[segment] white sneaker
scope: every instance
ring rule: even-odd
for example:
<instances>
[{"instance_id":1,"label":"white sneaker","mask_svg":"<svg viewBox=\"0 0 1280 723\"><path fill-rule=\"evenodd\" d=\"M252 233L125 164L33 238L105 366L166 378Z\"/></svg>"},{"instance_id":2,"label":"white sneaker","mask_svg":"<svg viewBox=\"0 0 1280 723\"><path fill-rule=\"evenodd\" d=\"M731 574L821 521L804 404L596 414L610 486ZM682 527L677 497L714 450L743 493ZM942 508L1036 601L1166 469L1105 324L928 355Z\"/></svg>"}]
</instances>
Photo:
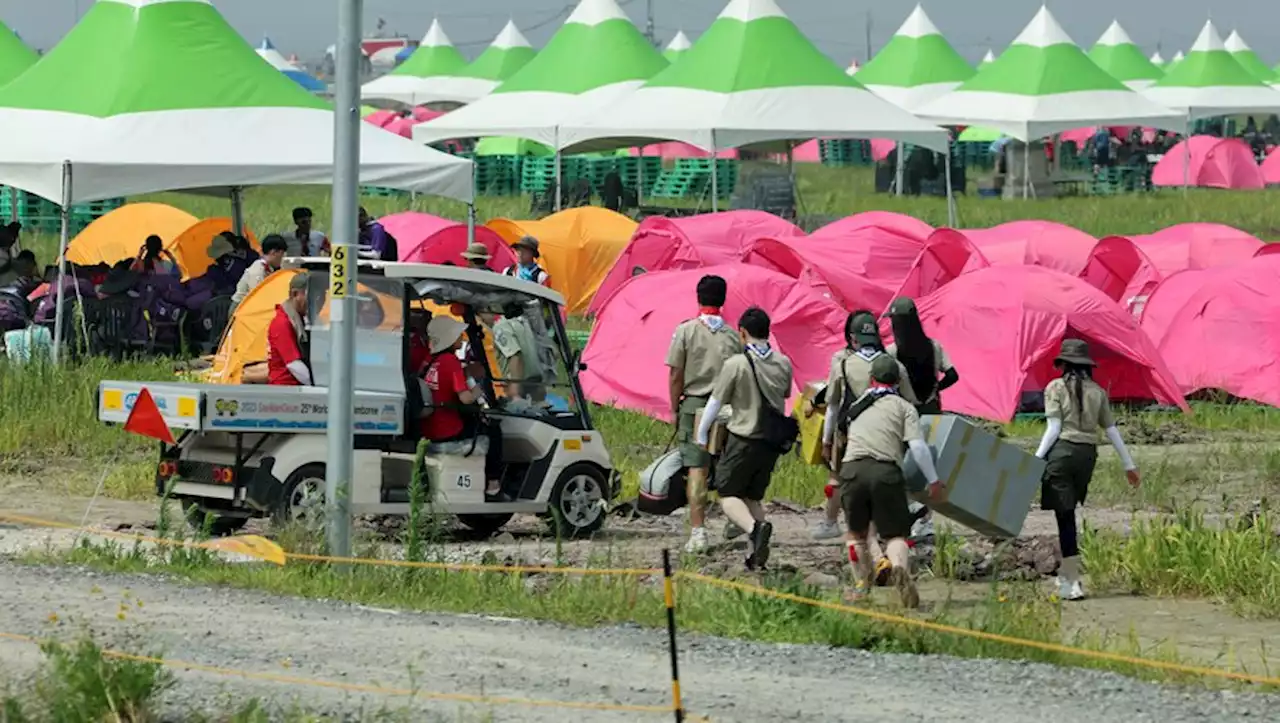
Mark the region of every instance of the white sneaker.
<instances>
[{"instance_id":1,"label":"white sneaker","mask_svg":"<svg viewBox=\"0 0 1280 723\"><path fill-rule=\"evenodd\" d=\"M842 535L838 522L832 522L824 519L815 526L811 534L813 540L823 540L841 537Z\"/></svg>"},{"instance_id":2,"label":"white sneaker","mask_svg":"<svg viewBox=\"0 0 1280 723\"><path fill-rule=\"evenodd\" d=\"M1060 576L1057 580L1058 592L1058 597L1060 601L1079 601L1085 599L1085 593L1083 589L1082 583L1078 580L1073 581L1065 577Z\"/></svg>"},{"instance_id":3,"label":"white sneaker","mask_svg":"<svg viewBox=\"0 0 1280 723\"><path fill-rule=\"evenodd\" d=\"M697 554L705 552L708 548L709 544L706 531L704 527L693 528L689 539L684 549L686 553Z\"/></svg>"}]
</instances>

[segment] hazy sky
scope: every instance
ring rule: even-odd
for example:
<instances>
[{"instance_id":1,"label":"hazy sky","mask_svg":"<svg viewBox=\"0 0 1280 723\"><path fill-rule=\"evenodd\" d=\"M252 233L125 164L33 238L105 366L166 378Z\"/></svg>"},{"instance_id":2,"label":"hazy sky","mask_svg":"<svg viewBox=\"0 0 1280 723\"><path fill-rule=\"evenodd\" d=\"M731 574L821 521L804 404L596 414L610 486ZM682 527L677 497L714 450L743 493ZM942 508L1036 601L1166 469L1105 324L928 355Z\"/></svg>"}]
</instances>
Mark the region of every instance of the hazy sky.
<instances>
[{"instance_id":1,"label":"hazy sky","mask_svg":"<svg viewBox=\"0 0 1280 723\"><path fill-rule=\"evenodd\" d=\"M1088 48L1114 19L1119 19L1134 39L1150 53L1160 44L1166 58L1187 47L1210 15L1224 36L1238 26L1254 50L1270 65L1280 61L1280 0L1047 0L1050 8L1076 42ZM479 53L511 16L537 46L543 45L575 4L568 0L365 0L365 27L370 30L383 18L389 31L419 38L437 15L452 39L469 58ZM915 4L907 0L778 0L780 5L816 44L840 63L865 59L868 16L872 49L882 46ZM215 0L215 5L245 37L255 44L269 34L284 53L297 53L305 59L318 57L334 40L337 0ZM924 4L931 17L961 54L975 61L991 46L999 53L1041 6L1041 0L928 0ZM0 18L35 47L50 48L90 6L93 0L0 0ZM621 0L627 12L643 29L647 5L653 7L657 35L665 41L681 28L695 40L725 5L727 0Z\"/></svg>"}]
</instances>

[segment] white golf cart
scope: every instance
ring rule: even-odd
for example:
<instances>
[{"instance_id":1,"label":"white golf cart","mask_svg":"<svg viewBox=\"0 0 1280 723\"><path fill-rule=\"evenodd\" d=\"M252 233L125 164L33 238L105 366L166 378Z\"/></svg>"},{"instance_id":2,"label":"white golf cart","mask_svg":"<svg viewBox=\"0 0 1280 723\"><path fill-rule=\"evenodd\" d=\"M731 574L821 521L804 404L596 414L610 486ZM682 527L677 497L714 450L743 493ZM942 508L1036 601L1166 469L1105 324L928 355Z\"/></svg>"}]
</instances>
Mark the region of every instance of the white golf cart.
<instances>
[{"instance_id":1,"label":"white golf cart","mask_svg":"<svg viewBox=\"0 0 1280 723\"><path fill-rule=\"evenodd\" d=\"M482 414L502 427L503 489L511 501L485 501L485 442L466 441L427 446L428 511L455 515L467 526L481 532L497 531L516 513L537 514L556 520L565 536L585 535L600 529L619 484L602 436L594 430L577 376L581 367L571 353L561 314L562 296L539 285L486 271L451 266L360 261L359 306L354 367L354 472L349 503L353 515L407 515L424 404L417 376L409 369L411 320L430 313L456 315L468 324L468 359L485 401ZM317 511L325 489L330 334L328 324L328 260L304 259L288 264L309 271L307 355L316 387L103 381L98 394L99 419L105 423L124 424L140 390L148 389L168 425L180 434L174 446L162 445L156 478L156 491L179 499L196 526L212 515L216 534L230 534L254 517L291 518ZM484 350L489 331L476 318L490 314L513 316L518 306L538 349L539 384L514 384L500 378Z\"/></svg>"}]
</instances>

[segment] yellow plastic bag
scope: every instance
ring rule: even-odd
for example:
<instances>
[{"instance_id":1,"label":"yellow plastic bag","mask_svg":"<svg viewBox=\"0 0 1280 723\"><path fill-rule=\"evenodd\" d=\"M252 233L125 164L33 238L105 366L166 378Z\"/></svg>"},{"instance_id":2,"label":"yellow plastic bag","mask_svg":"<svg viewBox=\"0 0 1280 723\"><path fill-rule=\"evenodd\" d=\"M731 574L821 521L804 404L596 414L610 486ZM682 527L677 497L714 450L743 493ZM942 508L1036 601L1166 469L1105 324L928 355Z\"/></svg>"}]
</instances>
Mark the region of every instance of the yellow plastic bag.
<instances>
[{"instance_id":1,"label":"yellow plastic bag","mask_svg":"<svg viewBox=\"0 0 1280 723\"><path fill-rule=\"evenodd\" d=\"M825 465L822 455L822 435L825 406L814 406L813 399L823 390L824 384L812 383L805 387L800 404L796 405L794 412L800 424L800 457L805 463L813 465Z\"/></svg>"}]
</instances>

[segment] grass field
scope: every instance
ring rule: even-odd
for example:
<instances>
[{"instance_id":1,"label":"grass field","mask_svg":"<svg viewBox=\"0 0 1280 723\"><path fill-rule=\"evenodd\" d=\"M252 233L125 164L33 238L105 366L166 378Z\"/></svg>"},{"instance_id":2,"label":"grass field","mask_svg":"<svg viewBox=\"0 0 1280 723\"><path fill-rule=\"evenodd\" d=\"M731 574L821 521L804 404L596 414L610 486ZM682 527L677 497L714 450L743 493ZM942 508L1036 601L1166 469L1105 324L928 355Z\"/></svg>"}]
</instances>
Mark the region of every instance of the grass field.
<instances>
[{"instance_id":1,"label":"grass field","mask_svg":"<svg viewBox=\"0 0 1280 723\"><path fill-rule=\"evenodd\" d=\"M1084 541L1086 562L1095 585L1152 596L1201 598L1227 603L1234 613L1259 618L1280 618L1280 569L1274 559L1278 548L1266 513L1254 520L1241 514L1280 495L1280 410L1247 405L1196 404L1192 417L1128 411L1120 419L1145 474L1139 493L1127 489L1114 456L1103 455L1090 496L1090 505L1144 516L1124 534L1108 528L1089 532ZM114 469L104 484L107 497L145 501L153 496L151 445L95 421L95 387L100 379L166 379L174 374L172 364L164 360L119 364L95 360L56 369L0 367L0 476L39 477L72 495L90 495L103 468ZM186 559L162 561L165 570L206 582L262 588L288 594L348 599L368 604L530 616L563 621L661 623L661 593L653 587L625 581L566 582L530 596L518 579L489 575L428 574L409 576L380 571L348 577L314 566L276 570L242 566L226 567ZM1055 219L1097 236L1148 233L1176 223L1197 221L1230 224L1266 239L1280 239L1280 191L1253 192L1165 192L1134 196L1031 201L960 200L960 227L983 227L1020 219ZM697 631L778 641L811 642L884 650L1003 656L1020 654L1001 646L917 633L782 602L696 588L681 596L682 616ZM995 585L976 607L961 612L942 606L935 619L1038 640L1069 640L1088 647L1171 657L1174 653L1116 634L1077 635L1064 630L1058 610L1032 585ZM869 172L804 166L798 175L805 213L837 217L868 210L898 210L939 226L946 222L941 199L899 199L871 193ZM665 424L615 409L596 408L593 415L633 493L636 474L670 441L671 429ZM258 234L287 228L292 207L310 205L325 228L331 210L324 189L264 188L246 194L246 220ZM821 503L824 474L789 457L779 467L770 494L807 506ZM462 220L463 205L431 199L365 198L372 216L413 208ZM154 568L158 561L133 556L126 550L85 548L73 560L112 569ZM203 216L228 215L228 203L206 197L164 193L153 198ZM528 199L483 199L477 205L482 219L527 216ZM1018 421L1002 429L1013 442L1031 447L1042 430L1037 422ZM48 236L29 239L43 262L56 254L56 239ZM820 595L794 578L773 580L780 589ZM1036 659L1074 662L1047 654Z\"/></svg>"}]
</instances>

